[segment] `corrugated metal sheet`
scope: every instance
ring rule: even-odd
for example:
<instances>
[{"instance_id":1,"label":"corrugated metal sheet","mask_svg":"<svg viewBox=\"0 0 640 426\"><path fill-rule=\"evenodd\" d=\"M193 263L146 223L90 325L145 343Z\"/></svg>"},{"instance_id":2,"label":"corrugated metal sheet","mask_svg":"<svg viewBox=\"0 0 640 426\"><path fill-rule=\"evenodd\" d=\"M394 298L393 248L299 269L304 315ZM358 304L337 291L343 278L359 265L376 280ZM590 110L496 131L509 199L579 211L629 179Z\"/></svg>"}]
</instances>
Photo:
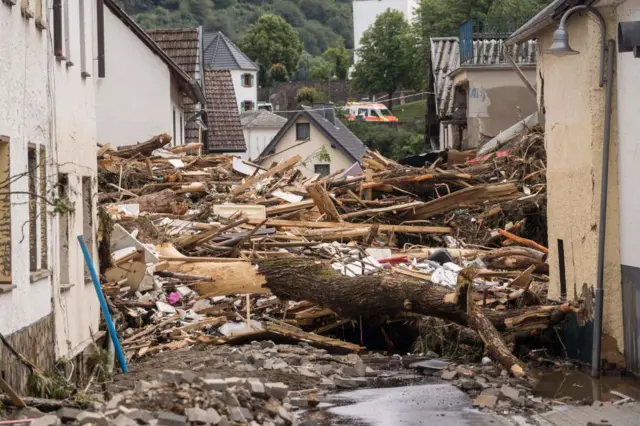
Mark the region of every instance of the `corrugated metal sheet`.
<instances>
[{"instance_id":1,"label":"corrugated metal sheet","mask_svg":"<svg viewBox=\"0 0 640 426\"><path fill-rule=\"evenodd\" d=\"M430 39L431 64L435 82L436 102L437 115L442 118L450 116L453 112L453 93L452 80L449 74L463 65L467 66L480 65L497 65L509 63L504 50L508 49L517 64L527 65L536 64L536 41L528 41L520 45L506 46L503 39L473 39L472 44L471 56L465 62L461 64L459 41L458 37L435 37Z\"/></svg>"}]
</instances>

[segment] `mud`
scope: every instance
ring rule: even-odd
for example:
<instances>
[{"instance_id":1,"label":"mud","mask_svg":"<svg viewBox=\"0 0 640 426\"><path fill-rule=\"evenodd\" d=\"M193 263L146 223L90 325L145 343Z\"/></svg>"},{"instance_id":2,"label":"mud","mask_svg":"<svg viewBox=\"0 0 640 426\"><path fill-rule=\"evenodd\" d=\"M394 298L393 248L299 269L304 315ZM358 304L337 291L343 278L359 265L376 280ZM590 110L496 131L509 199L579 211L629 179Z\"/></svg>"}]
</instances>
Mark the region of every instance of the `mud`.
<instances>
[{"instance_id":1,"label":"mud","mask_svg":"<svg viewBox=\"0 0 640 426\"><path fill-rule=\"evenodd\" d=\"M596 401L616 401L621 398L611 393L613 391L623 394L636 400L640 400L640 381L634 378L617 375L605 375L598 379L593 379L588 375L580 371L561 371L539 374L539 381L532 391L533 395L554 399L566 399L570 398L575 401L581 401L585 403L590 404Z\"/></svg>"}]
</instances>

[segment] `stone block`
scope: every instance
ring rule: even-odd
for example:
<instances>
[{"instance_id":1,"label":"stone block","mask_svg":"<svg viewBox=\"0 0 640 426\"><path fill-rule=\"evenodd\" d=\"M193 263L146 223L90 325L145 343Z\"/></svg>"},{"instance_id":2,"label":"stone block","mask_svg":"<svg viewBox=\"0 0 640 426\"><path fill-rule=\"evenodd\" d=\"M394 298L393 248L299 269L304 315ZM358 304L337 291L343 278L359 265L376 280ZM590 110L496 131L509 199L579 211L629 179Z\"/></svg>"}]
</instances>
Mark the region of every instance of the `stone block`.
<instances>
[{"instance_id":1,"label":"stone block","mask_svg":"<svg viewBox=\"0 0 640 426\"><path fill-rule=\"evenodd\" d=\"M278 382L276 383L265 383L265 390L267 394L272 397L282 400L288 395L289 387L283 383Z\"/></svg>"}]
</instances>

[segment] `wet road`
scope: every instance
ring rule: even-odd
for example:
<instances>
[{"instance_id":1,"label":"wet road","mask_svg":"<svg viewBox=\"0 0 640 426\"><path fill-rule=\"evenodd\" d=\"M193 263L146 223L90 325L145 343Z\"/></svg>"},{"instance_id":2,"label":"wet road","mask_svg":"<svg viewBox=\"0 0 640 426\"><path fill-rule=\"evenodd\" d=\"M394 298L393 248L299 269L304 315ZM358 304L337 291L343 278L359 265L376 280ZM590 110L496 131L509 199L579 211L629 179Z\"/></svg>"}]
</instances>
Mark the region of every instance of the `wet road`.
<instances>
[{"instance_id":1,"label":"wet road","mask_svg":"<svg viewBox=\"0 0 640 426\"><path fill-rule=\"evenodd\" d=\"M321 426L417 426L435 424L442 426L456 425L493 426L510 425L507 421L497 416L481 413L471 409L471 401L468 396L450 384L429 384L394 388L366 389L336 394L321 408L308 413L303 418L316 420Z\"/></svg>"}]
</instances>

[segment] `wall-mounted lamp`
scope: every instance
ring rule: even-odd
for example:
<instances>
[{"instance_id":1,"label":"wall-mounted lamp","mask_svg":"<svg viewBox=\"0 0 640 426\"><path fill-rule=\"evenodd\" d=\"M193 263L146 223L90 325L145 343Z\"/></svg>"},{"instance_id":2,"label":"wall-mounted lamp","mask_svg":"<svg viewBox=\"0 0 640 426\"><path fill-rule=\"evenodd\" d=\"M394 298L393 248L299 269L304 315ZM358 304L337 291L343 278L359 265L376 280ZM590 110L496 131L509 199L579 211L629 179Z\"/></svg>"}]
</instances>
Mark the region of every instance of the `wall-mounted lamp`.
<instances>
[{"instance_id":1,"label":"wall-mounted lamp","mask_svg":"<svg viewBox=\"0 0 640 426\"><path fill-rule=\"evenodd\" d=\"M597 275L595 295L595 306L591 368L591 375L597 378L600 374L600 366L602 335L604 258L606 227L606 214L608 179L609 154L612 100L612 80L614 64L615 42L611 39L606 41L606 24L601 12L589 6L579 5L568 9L562 17L553 37L553 42L549 49L542 52L560 56L573 55L580 53L570 48L568 40L568 33L566 29L566 21L574 12L583 10L591 13L596 17L600 25L601 33L600 74L599 86L602 87L606 84L605 108L602 163L601 195L600 200L598 236ZM606 72L605 77L605 58L607 59Z\"/></svg>"}]
</instances>

